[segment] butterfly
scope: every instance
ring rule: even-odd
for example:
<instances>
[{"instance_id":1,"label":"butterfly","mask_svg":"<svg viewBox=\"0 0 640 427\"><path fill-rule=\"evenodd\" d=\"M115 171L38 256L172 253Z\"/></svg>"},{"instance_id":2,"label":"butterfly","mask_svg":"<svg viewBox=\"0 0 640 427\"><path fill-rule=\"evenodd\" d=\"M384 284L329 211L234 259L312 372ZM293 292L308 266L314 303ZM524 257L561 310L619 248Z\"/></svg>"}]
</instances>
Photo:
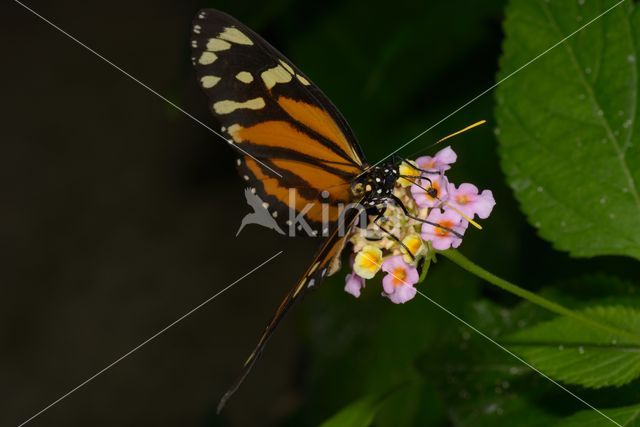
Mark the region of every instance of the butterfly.
<instances>
[{"instance_id":1,"label":"butterfly","mask_svg":"<svg viewBox=\"0 0 640 427\"><path fill-rule=\"evenodd\" d=\"M347 204L362 206L367 216L379 217L390 202L400 202L393 194L393 188L401 176L397 165L393 162L371 165L367 163L363 152L345 118L315 84L283 55L253 31L229 15L213 9L204 9L199 12L193 23L191 44L193 64L196 70L198 81L208 98L210 110L220 124L224 137L240 154L237 164L240 174L250 187L252 193L257 194L277 224L284 230L292 228L290 209L304 216L311 228L310 234L325 236L325 240L302 276L282 301L246 362L237 380L222 398L218 407L218 413L246 377L263 351L266 343L287 311L304 293L340 268L340 255L359 216L356 209L341 217ZM290 200L290 189L295 189L297 196L292 204ZM347 232L341 233L340 220Z\"/></svg>"}]
</instances>

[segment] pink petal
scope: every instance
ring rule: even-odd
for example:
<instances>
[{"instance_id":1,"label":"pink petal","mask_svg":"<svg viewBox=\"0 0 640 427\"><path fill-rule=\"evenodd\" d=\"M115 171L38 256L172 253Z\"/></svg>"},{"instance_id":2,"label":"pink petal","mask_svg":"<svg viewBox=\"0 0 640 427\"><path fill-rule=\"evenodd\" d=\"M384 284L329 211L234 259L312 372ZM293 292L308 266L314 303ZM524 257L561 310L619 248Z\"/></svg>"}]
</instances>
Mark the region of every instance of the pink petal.
<instances>
[{"instance_id":1,"label":"pink petal","mask_svg":"<svg viewBox=\"0 0 640 427\"><path fill-rule=\"evenodd\" d=\"M407 275L405 279L405 282L410 285L412 285L417 283L419 279L419 275L417 270L415 267L409 266L407 270Z\"/></svg>"},{"instance_id":2,"label":"pink petal","mask_svg":"<svg viewBox=\"0 0 640 427\"><path fill-rule=\"evenodd\" d=\"M469 183L462 183L458 188L457 192L458 191L464 194L471 196L475 196L477 195L479 191L477 187L473 184Z\"/></svg>"},{"instance_id":3,"label":"pink petal","mask_svg":"<svg viewBox=\"0 0 640 427\"><path fill-rule=\"evenodd\" d=\"M413 286L409 285L402 285L396 288L393 294L389 295L389 299L396 304L403 304L408 301L414 298L417 292Z\"/></svg>"},{"instance_id":4,"label":"pink petal","mask_svg":"<svg viewBox=\"0 0 640 427\"><path fill-rule=\"evenodd\" d=\"M402 255L397 255L387 258L383 263L381 269L388 273L392 271L397 268L404 268L408 267L407 263L404 260Z\"/></svg>"},{"instance_id":5,"label":"pink petal","mask_svg":"<svg viewBox=\"0 0 640 427\"><path fill-rule=\"evenodd\" d=\"M428 208L435 207L448 200L448 190L449 184L446 176L442 175L430 176L431 180L438 189L438 199L433 199L427 195L426 191L416 185L410 186L412 196L420 208ZM422 179L417 183L425 188L429 188L429 181Z\"/></svg>"},{"instance_id":6,"label":"pink petal","mask_svg":"<svg viewBox=\"0 0 640 427\"><path fill-rule=\"evenodd\" d=\"M444 212L439 209L433 209L426 218L432 222L439 223L443 221L450 221L455 224L459 224L461 222L462 218L458 213L452 210L445 210Z\"/></svg>"},{"instance_id":7,"label":"pink petal","mask_svg":"<svg viewBox=\"0 0 640 427\"><path fill-rule=\"evenodd\" d=\"M365 285L364 279L353 273L346 275L345 286L345 291L350 294L357 298L361 295L361 290Z\"/></svg>"},{"instance_id":8,"label":"pink petal","mask_svg":"<svg viewBox=\"0 0 640 427\"><path fill-rule=\"evenodd\" d=\"M476 212L479 218L484 219L488 218L492 210L496 203L491 190L484 190L480 195L476 203Z\"/></svg>"},{"instance_id":9,"label":"pink petal","mask_svg":"<svg viewBox=\"0 0 640 427\"><path fill-rule=\"evenodd\" d=\"M429 170L435 170L436 166L434 158L430 156L421 156L415 160L416 164L422 169Z\"/></svg>"},{"instance_id":10,"label":"pink petal","mask_svg":"<svg viewBox=\"0 0 640 427\"><path fill-rule=\"evenodd\" d=\"M458 159L456 154L449 145L441 150L436 153L434 157L428 156L423 156L416 159L416 163L420 168L428 170L438 170L442 172L446 171L450 169L449 165L454 163Z\"/></svg>"},{"instance_id":11,"label":"pink petal","mask_svg":"<svg viewBox=\"0 0 640 427\"><path fill-rule=\"evenodd\" d=\"M483 219L487 219L496 203L490 190L484 190L480 195L478 189L475 185L468 183L463 183L456 189L454 185L449 185L448 189L451 196L449 202L452 206L459 210L469 217L477 216ZM461 203L461 199L466 199L466 202Z\"/></svg>"},{"instance_id":12,"label":"pink petal","mask_svg":"<svg viewBox=\"0 0 640 427\"><path fill-rule=\"evenodd\" d=\"M451 247L458 247L463 240L451 233L445 236L440 235L437 231L437 227L429 224L423 224L421 236L425 240L429 240L434 248L438 250L445 250ZM451 221L453 224L450 228L460 234L464 234L464 233L468 225L467 221L463 221L461 216L456 212L452 210L446 210L442 213L439 209L435 209L430 212L427 218L430 221L439 224L445 221Z\"/></svg>"},{"instance_id":13,"label":"pink petal","mask_svg":"<svg viewBox=\"0 0 640 427\"><path fill-rule=\"evenodd\" d=\"M395 291L395 287L394 283L395 279L391 274L386 274L382 280L383 290L384 288L385 293L389 294L393 294Z\"/></svg>"},{"instance_id":14,"label":"pink petal","mask_svg":"<svg viewBox=\"0 0 640 427\"><path fill-rule=\"evenodd\" d=\"M447 146L435 154L434 158L437 164L445 165L449 165L455 163L457 159L457 155L451 147Z\"/></svg>"},{"instance_id":15,"label":"pink petal","mask_svg":"<svg viewBox=\"0 0 640 427\"><path fill-rule=\"evenodd\" d=\"M450 249L453 245L453 240L455 237L454 238L450 237L439 237L441 238L436 238L432 240L430 238L432 245L432 247L437 250L445 250ZM459 240L461 243L461 239L457 238L455 239ZM459 247L459 242L458 245ZM453 246L456 247L458 246Z\"/></svg>"}]
</instances>

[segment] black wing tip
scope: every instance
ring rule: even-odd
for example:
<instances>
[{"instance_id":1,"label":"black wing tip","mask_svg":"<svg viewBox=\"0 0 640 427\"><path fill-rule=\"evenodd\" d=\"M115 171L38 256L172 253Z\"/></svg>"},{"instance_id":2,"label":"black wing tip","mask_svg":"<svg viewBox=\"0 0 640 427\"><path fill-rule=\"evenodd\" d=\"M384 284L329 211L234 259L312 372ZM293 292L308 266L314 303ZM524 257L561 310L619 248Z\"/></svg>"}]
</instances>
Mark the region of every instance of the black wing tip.
<instances>
[{"instance_id":1,"label":"black wing tip","mask_svg":"<svg viewBox=\"0 0 640 427\"><path fill-rule=\"evenodd\" d=\"M221 27L230 25L235 26L243 26L234 17L222 11L212 8L204 8L199 9L192 21L191 29L192 33L192 39L205 38L210 34L212 26L216 29L218 25Z\"/></svg>"},{"instance_id":2,"label":"black wing tip","mask_svg":"<svg viewBox=\"0 0 640 427\"><path fill-rule=\"evenodd\" d=\"M233 396L240 386L244 381L248 374L251 369L252 365L248 367L245 365L239 377L235 381L231 387L227 390L218 403L216 411L217 415L221 413L229 399Z\"/></svg>"},{"instance_id":3,"label":"black wing tip","mask_svg":"<svg viewBox=\"0 0 640 427\"><path fill-rule=\"evenodd\" d=\"M228 400L231 396L230 392L226 392L220 400L217 406L216 411L216 415L220 415L226 405L226 404Z\"/></svg>"},{"instance_id":4,"label":"black wing tip","mask_svg":"<svg viewBox=\"0 0 640 427\"><path fill-rule=\"evenodd\" d=\"M219 18L223 18L224 21L238 21L234 17L218 9L212 8L203 8L199 9L195 16L194 23L205 20L218 17Z\"/></svg>"}]
</instances>

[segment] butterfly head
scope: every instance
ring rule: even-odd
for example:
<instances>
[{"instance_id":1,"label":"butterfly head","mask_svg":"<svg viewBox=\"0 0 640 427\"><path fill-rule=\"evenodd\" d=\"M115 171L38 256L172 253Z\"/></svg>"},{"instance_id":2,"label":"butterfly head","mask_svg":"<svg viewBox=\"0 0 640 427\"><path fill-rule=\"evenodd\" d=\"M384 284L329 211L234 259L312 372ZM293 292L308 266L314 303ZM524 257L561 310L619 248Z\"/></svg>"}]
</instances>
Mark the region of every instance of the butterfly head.
<instances>
[{"instance_id":1,"label":"butterfly head","mask_svg":"<svg viewBox=\"0 0 640 427\"><path fill-rule=\"evenodd\" d=\"M398 167L390 163L375 166L353 183L351 188L352 194L356 197L365 199L368 204L373 205L392 196L395 185L399 177Z\"/></svg>"}]
</instances>

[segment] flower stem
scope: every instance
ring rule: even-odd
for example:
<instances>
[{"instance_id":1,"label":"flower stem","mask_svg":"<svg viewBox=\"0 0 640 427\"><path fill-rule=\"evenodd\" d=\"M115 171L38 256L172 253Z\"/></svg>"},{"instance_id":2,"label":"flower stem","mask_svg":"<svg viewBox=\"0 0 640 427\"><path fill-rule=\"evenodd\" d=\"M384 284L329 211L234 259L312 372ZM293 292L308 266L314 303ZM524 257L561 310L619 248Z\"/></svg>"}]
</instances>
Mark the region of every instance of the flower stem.
<instances>
[{"instance_id":1,"label":"flower stem","mask_svg":"<svg viewBox=\"0 0 640 427\"><path fill-rule=\"evenodd\" d=\"M510 293L518 296L530 302L557 314L576 320L588 325L615 335L619 338L623 336L628 338L636 342L640 342L640 336L586 316L540 296L505 280L484 269L467 258L455 249L438 252L438 253L474 275Z\"/></svg>"}]
</instances>

